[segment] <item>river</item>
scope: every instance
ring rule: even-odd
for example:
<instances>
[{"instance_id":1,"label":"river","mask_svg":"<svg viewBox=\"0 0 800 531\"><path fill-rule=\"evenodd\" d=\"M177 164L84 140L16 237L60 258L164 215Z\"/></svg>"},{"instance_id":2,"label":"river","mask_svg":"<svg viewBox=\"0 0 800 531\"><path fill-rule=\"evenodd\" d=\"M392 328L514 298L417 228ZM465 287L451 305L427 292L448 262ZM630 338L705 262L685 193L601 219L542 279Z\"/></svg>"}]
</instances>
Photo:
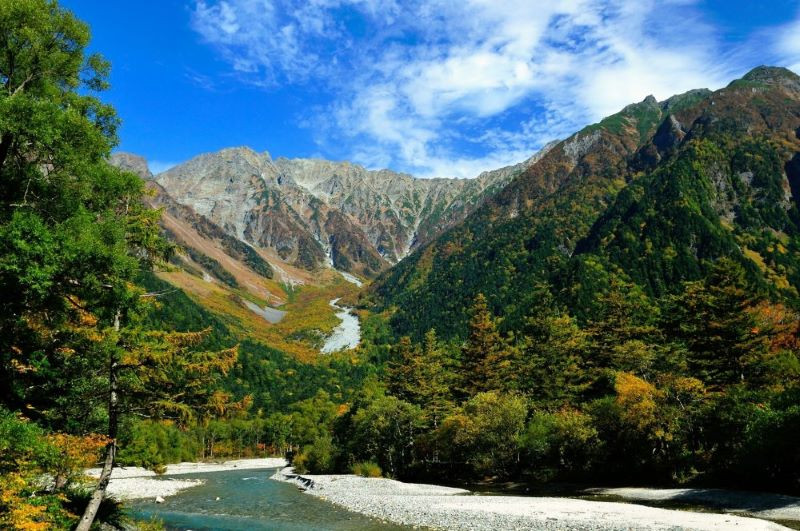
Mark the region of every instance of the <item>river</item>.
<instances>
[{"instance_id":1,"label":"river","mask_svg":"<svg viewBox=\"0 0 800 531\"><path fill-rule=\"evenodd\" d=\"M162 520L168 530L191 530L195 531L214 530L245 531L268 530L399 530L408 528L382 522L341 508L312 496L302 494L295 485L268 479L277 471L273 469L241 470L173 476L180 479L199 478L206 480L204 485L188 489L174 496L167 497L165 504L156 504L150 499L129 503L130 513L138 519L149 520L152 516Z\"/></svg>"},{"instance_id":2,"label":"river","mask_svg":"<svg viewBox=\"0 0 800 531\"><path fill-rule=\"evenodd\" d=\"M341 350L354 348L358 346L360 339L360 325L358 317L352 313L350 308L338 306L338 298L330 301L330 305L338 310L336 315L342 322L334 329L332 333L326 340L321 350L322 353L331 353Z\"/></svg>"}]
</instances>

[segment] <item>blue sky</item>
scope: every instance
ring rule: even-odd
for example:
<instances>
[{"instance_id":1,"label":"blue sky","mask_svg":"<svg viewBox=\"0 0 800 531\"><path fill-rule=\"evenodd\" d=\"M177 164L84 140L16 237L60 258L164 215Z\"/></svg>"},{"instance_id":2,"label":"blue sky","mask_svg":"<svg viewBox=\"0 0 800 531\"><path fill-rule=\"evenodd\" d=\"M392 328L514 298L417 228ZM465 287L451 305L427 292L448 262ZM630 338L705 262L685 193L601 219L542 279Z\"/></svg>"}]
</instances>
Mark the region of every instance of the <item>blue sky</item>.
<instances>
[{"instance_id":1,"label":"blue sky","mask_svg":"<svg viewBox=\"0 0 800 531\"><path fill-rule=\"evenodd\" d=\"M278 156L350 160L374 169L386 167L423 177L442 176L474 177L482 171L525 160L547 141L563 137L651 93L660 99L697 87L719 88L759 64L782 65L800 72L800 0L349 0L146 0L131 2L64 0L60 2L93 27L92 50L101 52L113 63L112 88L103 97L115 105L122 119L120 149L145 155L156 172L204 152L242 144Z\"/></svg>"}]
</instances>

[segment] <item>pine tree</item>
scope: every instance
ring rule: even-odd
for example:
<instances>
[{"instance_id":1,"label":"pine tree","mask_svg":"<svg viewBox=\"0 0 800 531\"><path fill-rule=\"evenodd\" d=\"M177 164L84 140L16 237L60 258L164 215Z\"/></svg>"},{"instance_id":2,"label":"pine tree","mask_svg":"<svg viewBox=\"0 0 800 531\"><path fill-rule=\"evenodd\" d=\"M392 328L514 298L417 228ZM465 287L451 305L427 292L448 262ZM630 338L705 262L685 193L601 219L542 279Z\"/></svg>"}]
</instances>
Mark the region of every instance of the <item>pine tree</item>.
<instances>
[{"instance_id":1,"label":"pine tree","mask_svg":"<svg viewBox=\"0 0 800 531\"><path fill-rule=\"evenodd\" d=\"M431 329L425 335L422 353L418 360L419 372L419 383L416 403L422 407L425 413L429 417L434 429L438 427L447 412L452 409L452 398L450 370L449 364L444 351L438 341L435 329Z\"/></svg>"},{"instance_id":2,"label":"pine tree","mask_svg":"<svg viewBox=\"0 0 800 531\"><path fill-rule=\"evenodd\" d=\"M469 336L462 350L461 381L461 392L464 397L474 396L478 393L493 390L505 390L510 381L512 366L512 354L508 344L501 335L497 327L497 321L490 311L486 297L482 294L478 294L471 310L471 319L469 325Z\"/></svg>"},{"instance_id":3,"label":"pine tree","mask_svg":"<svg viewBox=\"0 0 800 531\"><path fill-rule=\"evenodd\" d=\"M540 405L551 408L560 407L574 402L585 388L590 379L586 369L586 360L589 349L588 335L579 328L574 319L567 315L549 314L545 313L528 317L521 346L521 351L516 363L520 390Z\"/></svg>"},{"instance_id":4,"label":"pine tree","mask_svg":"<svg viewBox=\"0 0 800 531\"><path fill-rule=\"evenodd\" d=\"M765 355L769 345L769 340L764 331L759 329L754 310L760 299L746 280L744 269L737 263L728 259L720 259L705 280L685 283L683 293L668 299L668 309L663 320L665 328L670 336L677 338L686 346L690 371L711 387L722 387L732 384L745 382L752 367Z\"/></svg>"},{"instance_id":5,"label":"pine tree","mask_svg":"<svg viewBox=\"0 0 800 531\"><path fill-rule=\"evenodd\" d=\"M624 281L615 276L611 280L609 289L597 296L597 306L600 310L599 315L589 323L587 330L591 339L593 353L591 359L596 366L627 370L636 367L640 368L639 372L646 371L654 363L655 349L654 345L662 341L657 326L658 309L638 286Z\"/></svg>"},{"instance_id":6,"label":"pine tree","mask_svg":"<svg viewBox=\"0 0 800 531\"><path fill-rule=\"evenodd\" d=\"M394 396L405 401L411 401L416 393L417 385L417 379L416 372L418 368L418 359L420 355L419 346L412 343L410 337L404 336L400 340L393 348L392 359L389 364L387 375L388 390Z\"/></svg>"},{"instance_id":7,"label":"pine tree","mask_svg":"<svg viewBox=\"0 0 800 531\"><path fill-rule=\"evenodd\" d=\"M421 406L435 428L451 406L451 395L449 370L445 355L437 339L435 330L431 329L426 333L423 346L413 344L409 337L403 337L395 348L395 359L390 366L387 376L389 391L393 396L410 403Z\"/></svg>"}]
</instances>

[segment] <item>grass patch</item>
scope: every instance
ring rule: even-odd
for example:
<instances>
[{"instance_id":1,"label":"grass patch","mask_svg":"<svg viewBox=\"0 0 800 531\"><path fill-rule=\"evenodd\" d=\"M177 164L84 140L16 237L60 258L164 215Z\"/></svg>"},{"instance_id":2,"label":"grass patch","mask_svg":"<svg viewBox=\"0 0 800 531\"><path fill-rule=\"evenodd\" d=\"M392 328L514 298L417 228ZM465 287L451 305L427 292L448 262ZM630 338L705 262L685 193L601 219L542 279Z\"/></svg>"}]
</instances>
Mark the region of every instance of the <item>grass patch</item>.
<instances>
[{"instance_id":1,"label":"grass patch","mask_svg":"<svg viewBox=\"0 0 800 531\"><path fill-rule=\"evenodd\" d=\"M375 478L382 477L382 470L379 465L373 462L361 462L353 464L351 471L354 475L370 478Z\"/></svg>"}]
</instances>

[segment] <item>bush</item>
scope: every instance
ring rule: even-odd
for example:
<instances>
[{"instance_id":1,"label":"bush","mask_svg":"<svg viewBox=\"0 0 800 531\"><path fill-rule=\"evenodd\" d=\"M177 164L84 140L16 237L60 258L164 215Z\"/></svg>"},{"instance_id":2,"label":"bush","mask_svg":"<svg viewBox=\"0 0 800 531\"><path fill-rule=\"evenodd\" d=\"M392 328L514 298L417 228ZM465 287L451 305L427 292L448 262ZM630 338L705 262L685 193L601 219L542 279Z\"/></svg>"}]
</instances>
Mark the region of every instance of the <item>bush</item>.
<instances>
[{"instance_id":1,"label":"bush","mask_svg":"<svg viewBox=\"0 0 800 531\"><path fill-rule=\"evenodd\" d=\"M58 459L58 451L47 439L44 430L36 424L15 413L0 408L0 529L32 529L69 528L73 523L72 515L64 508L65 497L62 492L48 494L43 491L42 476L47 473Z\"/></svg>"},{"instance_id":2,"label":"bush","mask_svg":"<svg viewBox=\"0 0 800 531\"><path fill-rule=\"evenodd\" d=\"M296 472L301 473L322 474L334 472L336 457L336 450L333 444L331 437L327 435L316 438L312 444L307 446L293 458L292 463Z\"/></svg>"},{"instance_id":3,"label":"bush","mask_svg":"<svg viewBox=\"0 0 800 531\"><path fill-rule=\"evenodd\" d=\"M538 412L533 415L521 440L521 444L529 459L531 467L542 480L549 480L560 472L571 474L579 474L586 471L591 465L600 445L597 431L592 424L592 417L576 410L564 409L554 413Z\"/></svg>"},{"instance_id":4,"label":"bush","mask_svg":"<svg viewBox=\"0 0 800 531\"><path fill-rule=\"evenodd\" d=\"M353 474L364 477L373 478L377 478L382 476L382 471L379 465L373 462L368 461L366 462L360 462L353 465L351 470Z\"/></svg>"},{"instance_id":5,"label":"bush","mask_svg":"<svg viewBox=\"0 0 800 531\"><path fill-rule=\"evenodd\" d=\"M198 441L190 434L167 422L149 421L140 421L132 424L124 435L121 442L117 461L123 465L140 466L162 474L165 470L163 465L185 461L194 461L201 451Z\"/></svg>"},{"instance_id":6,"label":"bush","mask_svg":"<svg viewBox=\"0 0 800 531\"><path fill-rule=\"evenodd\" d=\"M519 396L490 392L478 394L467 402L460 413L456 413L446 418L439 429L438 438L443 448L449 449L446 453L453 462L463 459L477 474L505 477L511 474L519 465L519 440L524 430L527 407L525 400Z\"/></svg>"},{"instance_id":7,"label":"bush","mask_svg":"<svg viewBox=\"0 0 800 531\"><path fill-rule=\"evenodd\" d=\"M292 456L291 464L295 472L299 474L304 474L309 473L308 462L308 455L303 452L298 452Z\"/></svg>"},{"instance_id":8,"label":"bush","mask_svg":"<svg viewBox=\"0 0 800 531\"><path fill-rule=\"evenodd\" d=\"M424 425L424 417L420 408L391 396L377 398L365 408L360 409L354 414L351 433L348 435L355 459L377 462L390 477L402 477L414 461L415 442Z\"/></svg>"}]
</instances>

